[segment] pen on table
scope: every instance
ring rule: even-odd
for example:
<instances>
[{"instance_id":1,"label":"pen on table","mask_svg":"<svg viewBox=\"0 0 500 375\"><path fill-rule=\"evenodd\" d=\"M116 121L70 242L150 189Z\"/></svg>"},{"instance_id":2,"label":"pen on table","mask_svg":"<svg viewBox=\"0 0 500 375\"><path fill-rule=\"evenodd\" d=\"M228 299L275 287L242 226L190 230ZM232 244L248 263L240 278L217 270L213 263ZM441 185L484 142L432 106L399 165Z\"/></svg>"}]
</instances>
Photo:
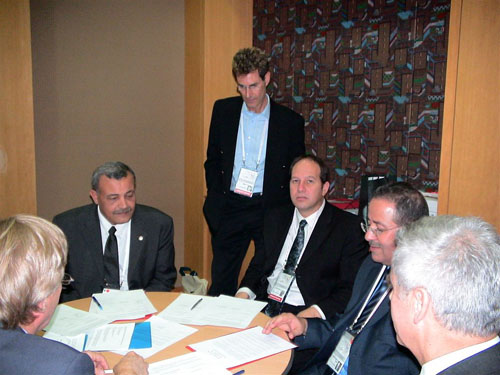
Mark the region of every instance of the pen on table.
<instances>
[{"instance_id":1,"label":"pen on table","mask_svg":"<svg viewBox=\"0 0 500 375\"><path fill-rule=\"evenodd\" d=\"M92 299L97 305L100 310L103 310L103 308L101 304L99 302L95 296L90 297L92 298Z\"/></svg>"},{"instance_id":2,"label":"pen on table","mask_svg":"<svg viewBox=\"0 0 500 375\"><path fill-rule=\"evenodd\" d=\"M193 310L203 299L204 298L200 298L191 308L190 310Z\"/></svg>"},{"instance_id":3,"label":"pen on table","mask_svg":"<svg viewBox=\"0 0 500 375\"><path fill-rule=\"evenodd\" d=\"M241 375L245 373L245 370L241 370L237 372L232 374L233 375Z\"/></svg>"}]
</instances>

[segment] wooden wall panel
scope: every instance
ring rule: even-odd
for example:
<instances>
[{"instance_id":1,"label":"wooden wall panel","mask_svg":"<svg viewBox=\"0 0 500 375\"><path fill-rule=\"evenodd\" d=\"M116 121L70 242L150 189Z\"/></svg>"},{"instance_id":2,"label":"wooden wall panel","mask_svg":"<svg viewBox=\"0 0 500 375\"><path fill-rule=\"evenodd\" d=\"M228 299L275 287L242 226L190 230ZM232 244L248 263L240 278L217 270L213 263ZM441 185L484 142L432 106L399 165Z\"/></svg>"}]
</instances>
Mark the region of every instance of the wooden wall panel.
<instances>
[{"instance_id":1,"label":"wooden wall panel","mask_svg":"<svg viewBox=\"0 0 500 375\"><path fill-rule=\"evenodd\" d=\"M33 108L32 70L29 0L1 0L0 5L0 151L0 217L4 217L19 213L37 214L36 202Z\"/></svg>"},{"instance_id":2,"label":"wooden wall panel","mask_svg":"<svg viewBox=\"0 0 500 375\"><path fill-rule=\"evenodd\" d=\"M236 88L231 72L231 63L233 55L238 49L252 45L252 12L253 2L249 0L186 0L185 5L186 44L185 99L186 106L185 115L185 264L195 269L204 277L209 279L211 259L210 235L202 213L202 208L206 191L203 164L205 160L211 113L214 101L219 98L236 95Z\"/></svg>"},{"instance_id":3,"label":"wooden wall panel","mask_svg":"<svg viewBox=\"0 0 500 375\"><path fill-rule=\"evenodd\" d=\"M444 115L439 200L438 213L480 216L500 229L500 175L498 166L500 165L500 140L498 108L500 108L500 53L500 23L498 17L500 13L500 3L496 0L453 0L451 8L449 47Z\"/></svg>"}]
</instances>

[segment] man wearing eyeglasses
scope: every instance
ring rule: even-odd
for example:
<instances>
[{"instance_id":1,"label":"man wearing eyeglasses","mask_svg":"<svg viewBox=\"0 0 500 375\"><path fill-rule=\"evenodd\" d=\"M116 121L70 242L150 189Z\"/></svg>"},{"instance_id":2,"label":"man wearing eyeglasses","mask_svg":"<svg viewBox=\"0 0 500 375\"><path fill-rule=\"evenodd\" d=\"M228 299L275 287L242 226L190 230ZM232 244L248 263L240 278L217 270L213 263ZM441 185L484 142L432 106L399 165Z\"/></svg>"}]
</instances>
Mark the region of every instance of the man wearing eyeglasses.
<instances>
[{"instance_id":1,"label":"man wearing eyeglasses","mask_svg":"<svg viewBox=\"0 0 500 375\"><path fill-rule=\"evenodd\" d=\"M419 365L411 353L397 343L389 308L389 290L386 281L392 261L392 256L396 248L396 234L400 228L428 214L428 207L424 197L415 189L406 183L395 183L379 187L374 193L368 207L368 222L361 227L366 232L365 239L369 242L371 256L364 261L356 277L351 298L343 314L329 321L318 319L306 319L290 314L282 314L269 321L264 329L264 333L270 333L273 328L278 327L288 332L288 336L299 346L297 350L319 348L319 350L304 367L295 373L305 374L378 375L410 375L419 373Z\"/></svg>"}]
</instances>

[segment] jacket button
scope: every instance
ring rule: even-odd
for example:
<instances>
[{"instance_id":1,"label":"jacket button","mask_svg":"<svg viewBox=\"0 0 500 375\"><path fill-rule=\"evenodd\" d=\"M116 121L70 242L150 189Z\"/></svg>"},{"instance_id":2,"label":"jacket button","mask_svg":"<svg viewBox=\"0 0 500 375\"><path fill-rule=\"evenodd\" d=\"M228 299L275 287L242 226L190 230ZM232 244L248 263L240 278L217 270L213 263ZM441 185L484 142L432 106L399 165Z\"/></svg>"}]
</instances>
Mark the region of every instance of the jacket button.
<instances>
[{"instance_id":1,"label":"jacket button","mask_svg":"<svg viewBox=\"0 0 500 375\"><path fill-rule=\"evenodd\" d=\"M284 165L282 165L282 168L285 169L287 167Z\"/></svg>"}]
</instances>

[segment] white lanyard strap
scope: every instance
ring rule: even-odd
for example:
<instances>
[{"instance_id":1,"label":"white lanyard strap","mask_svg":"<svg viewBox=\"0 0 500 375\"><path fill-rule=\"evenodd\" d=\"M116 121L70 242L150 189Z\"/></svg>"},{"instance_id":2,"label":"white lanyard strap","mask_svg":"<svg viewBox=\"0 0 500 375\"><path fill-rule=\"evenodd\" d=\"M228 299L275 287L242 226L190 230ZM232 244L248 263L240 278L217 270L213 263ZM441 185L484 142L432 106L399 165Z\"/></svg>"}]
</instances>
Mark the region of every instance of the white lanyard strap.
<instances>
[{"instance_id":1,"label":"white lanyard strap","mask_svg":"<svg viewBox=\"0 0 500 375\"><path fill-rule=\"evenodd\" d=\"M245 168L246 164L245 144L244 123L244 114L242 113L240 120L241 133L242 137L241 136L242 152L242 159L243 165ZM262 153L263 146L265 139L266 134L268 127L268 120L264 126L263 126L260 143L258 155L257 159L256 170L257 170L259 165L260 165Z\"/></svg>"}]
</instances>

